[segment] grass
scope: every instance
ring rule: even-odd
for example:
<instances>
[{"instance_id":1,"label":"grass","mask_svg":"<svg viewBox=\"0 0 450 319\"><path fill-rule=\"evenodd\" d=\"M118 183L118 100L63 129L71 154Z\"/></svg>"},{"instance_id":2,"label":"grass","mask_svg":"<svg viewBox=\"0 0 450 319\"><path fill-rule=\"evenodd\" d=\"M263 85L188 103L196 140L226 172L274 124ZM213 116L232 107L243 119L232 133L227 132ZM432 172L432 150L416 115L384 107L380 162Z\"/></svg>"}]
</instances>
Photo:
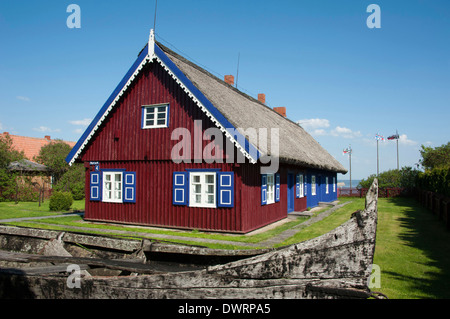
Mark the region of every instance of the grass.
<instances>
[{"instance_id":1,"label":"grass","mask_svg":"<svg viewBox=\"0 0 450 319\"><path fill-rule=\"evenodd\" d=\"M374 261L381 268L381 288L373 289L382 292L392 299L443 299L450 298L450 233L436 216L419 205L414 199L406 198L385 199L380 198L378 208L378 223L376 247ZM111 230L107 233L114 236L114 230L126 230L130 232L120 237L133 237L142 238L141 233L150 238L155 234L162 234L230 241L237 244L201 244L212 248L233 249L243 249L238 243L250 243L257 244L305 221L305 218L286 223L269 231L250 236L210 233L198 231L182 231L143 227L136 227L108 224L84 222L81 216L74 215L60 218L50 218L42 220L11 223L20 226L37 227L49 229L66 230L70 226L87 227L83 232L94 233L100 229ZM364 199L353 198L347 199L342 197L341 201L352 201L326 218L307 227L278 245L279 246L300 242L319 236L333 229L348 220L353 212L364 207ZM0 219L31 216L54 215L48 211L48 201L40 207L35 203L0 203ZM176 240L176 242L199 245L195 240ZM76 209L83 209L84 202L80 201L74 205Z\"/></svg>"},{"instance_id":2,"label":"grass","mask_svg":"<svg viewBox=\"0 0 450 319\"><path fill-rule=\"evenodd\" d=\"M39 206L39 202L20 202L16 204L13 202L0 202L0 220L5 219L27 217L36 217L45 216L60 215L62 212L51 212L49 209L49 200L47 200ZM79 200L73 202L70 212L78 210L84 210L84 200Z\"/></svg>"},{"instance_id":3,"label":"grass","mask_svg":"<svg viewBox=\"0 0 450 319\"><path fill-rule=\"evenodd\" d=\"M381 292L394 299L445 299L450 298L450 232L446 230L443 222L430 212L419 205L414 199L406 198L396 198L392 199L379 199L379 215L374 263L381 267Z\"/></svg>"}]
</instances>

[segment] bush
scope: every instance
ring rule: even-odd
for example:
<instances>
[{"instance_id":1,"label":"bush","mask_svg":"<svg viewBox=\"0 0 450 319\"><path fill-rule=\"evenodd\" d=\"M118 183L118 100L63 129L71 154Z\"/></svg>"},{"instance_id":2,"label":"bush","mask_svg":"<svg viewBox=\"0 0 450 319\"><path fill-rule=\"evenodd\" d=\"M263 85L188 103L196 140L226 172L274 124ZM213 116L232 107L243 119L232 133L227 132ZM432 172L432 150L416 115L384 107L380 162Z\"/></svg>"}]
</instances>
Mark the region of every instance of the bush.
<instances>
[{"instance_id":1,"label":"bush","mask_svg":"<svg viewBox=\"0 0 450 319\"><path fill-rule=\"evenodd\" d=\"M71 192L67 192L55 191L50 198L49 207L51 212L52 211L68 211L73 203L73 198Z\"/></svg>"}]
</instances>

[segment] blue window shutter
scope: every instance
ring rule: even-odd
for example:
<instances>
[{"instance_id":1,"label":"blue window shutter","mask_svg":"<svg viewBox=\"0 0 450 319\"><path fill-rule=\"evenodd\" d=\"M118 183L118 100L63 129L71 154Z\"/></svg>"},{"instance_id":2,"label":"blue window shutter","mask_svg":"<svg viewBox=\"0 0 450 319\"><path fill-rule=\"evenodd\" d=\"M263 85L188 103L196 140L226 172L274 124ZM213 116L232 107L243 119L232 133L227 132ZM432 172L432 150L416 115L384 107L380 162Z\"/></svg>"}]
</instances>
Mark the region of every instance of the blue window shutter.
<instances>
[{"instance_id":1,"label":"blue window shutter","mask_svg":"<svg viewBox=\"0 0 450 319\"><path fill-rule=\"evenodd\" d=\"M176 205L187 205L188 203L189 192L188 191L189 189L188 184L189 186L188 179L188 172L173 172L173 204Z\"/></svg>"},{"instance_id":2,"label":"blue window shutter","mask_svg":"<svg viewBox=\"0 0 450 319\"><path fill-rule=\"evenodd\" d=\"M99 172L90 172L90 200L93 201L101 201L102 196L102 192L101 173Z\"/></svg>"},{"instance_id":3,"label":"blue window shutter","mask_svg":"<svg viewBox=\"0 0 450 319\"><path fill-rule=\"evenodd\" d=\"M280 174L275 174L275 202L279 202L280 200Z\"/></svg>"},{"instance_id":4,"label":"blue window shutter","mask_svg":"<svg viewBox=\"0 0 450 319\"><path fill-rule=\"evenodd\" d=\"M267 176L266 174L262 174L261 177L262 182L261 183L261 203L262 205L266 205L267 203Z\"/></svg>"},{"instance_id":5,"label":"blue window shutter","mask_svg":"<svg viewBox=\"0 0 450 319\"><path fill-rule=\"evenodd\" d=\"M234 172L218 172L217 174L218 184L217 182L218 188L218 196L217 207L234 207Z\"/></svg>"},{"instance_id":6,"label":"blue window shutter","mask_svg":"<svg viewBox=\"0 0 450 319\"><path fill-rule=\"evenodd\" d=\"M124 184L123 191L123 202L130 203L135 203L136 201L136 172L124 172L123 175Z\"/></svg>"}]
</instances>

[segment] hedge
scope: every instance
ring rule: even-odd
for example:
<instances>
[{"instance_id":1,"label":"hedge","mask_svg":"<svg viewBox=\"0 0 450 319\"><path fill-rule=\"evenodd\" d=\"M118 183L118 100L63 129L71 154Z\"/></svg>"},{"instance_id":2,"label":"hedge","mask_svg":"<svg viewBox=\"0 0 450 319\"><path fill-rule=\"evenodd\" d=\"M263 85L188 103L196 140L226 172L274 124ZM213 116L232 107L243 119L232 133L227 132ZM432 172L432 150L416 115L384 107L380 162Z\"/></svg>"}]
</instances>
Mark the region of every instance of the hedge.
<instances>
[{"instance_id":1,"label":"hedge","mask_svg":"<svg viewBox=\"0 0 450 319\"><path fill-rule=\"evenodd\" d=\"M417 180L417 184L418 188L436 193L442 195L446 197L450 197L450 166L445 168L436 168L419 173Z\"/></svg>"}]
</instances>

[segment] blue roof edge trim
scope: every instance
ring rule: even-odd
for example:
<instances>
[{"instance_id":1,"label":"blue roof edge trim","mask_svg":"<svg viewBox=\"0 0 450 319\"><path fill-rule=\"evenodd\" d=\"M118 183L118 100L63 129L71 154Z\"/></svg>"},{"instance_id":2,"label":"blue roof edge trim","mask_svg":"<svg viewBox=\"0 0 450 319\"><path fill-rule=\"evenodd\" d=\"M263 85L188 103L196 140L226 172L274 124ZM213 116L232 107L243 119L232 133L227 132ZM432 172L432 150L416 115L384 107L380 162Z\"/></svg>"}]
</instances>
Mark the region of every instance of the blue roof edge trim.
<instances>
[{"instance_id":1,"label":"blue roof edge trim","mask_svg":"<svg viewBox=\"0 0 450 319\"><path fill-rule=\"evenodd\" d=\"M229 133L238 137L237 141L245 140L245 145L241 145L247 153L252 154L256 154L255 160L259 159L261 155L260 151L252 144L240 133L237 130L228 120L205 96L186 76L175 64L162 50L156 43L155 45L155 55L163 61L166 65L174 74L190 91L207 109L221 124L226 130L231 129L233 130L233 134Z\"/></svg>"},{"instance_id":2,"label":"blue roof edge trim","mask_svg":"<svg viewBox=\"0 0 450 319\"><path fill-rule=\"evenodd\" d=\"M95 127L98 122L114 100L117 96L122 90L128 81L142 62L148 55L148 43L141 52L139 56L119 83L107 100L95 117L70 152L66 158L66 162L69 163L73 160L76 154L90 134Z\"/></svg>"}]
</instances>

